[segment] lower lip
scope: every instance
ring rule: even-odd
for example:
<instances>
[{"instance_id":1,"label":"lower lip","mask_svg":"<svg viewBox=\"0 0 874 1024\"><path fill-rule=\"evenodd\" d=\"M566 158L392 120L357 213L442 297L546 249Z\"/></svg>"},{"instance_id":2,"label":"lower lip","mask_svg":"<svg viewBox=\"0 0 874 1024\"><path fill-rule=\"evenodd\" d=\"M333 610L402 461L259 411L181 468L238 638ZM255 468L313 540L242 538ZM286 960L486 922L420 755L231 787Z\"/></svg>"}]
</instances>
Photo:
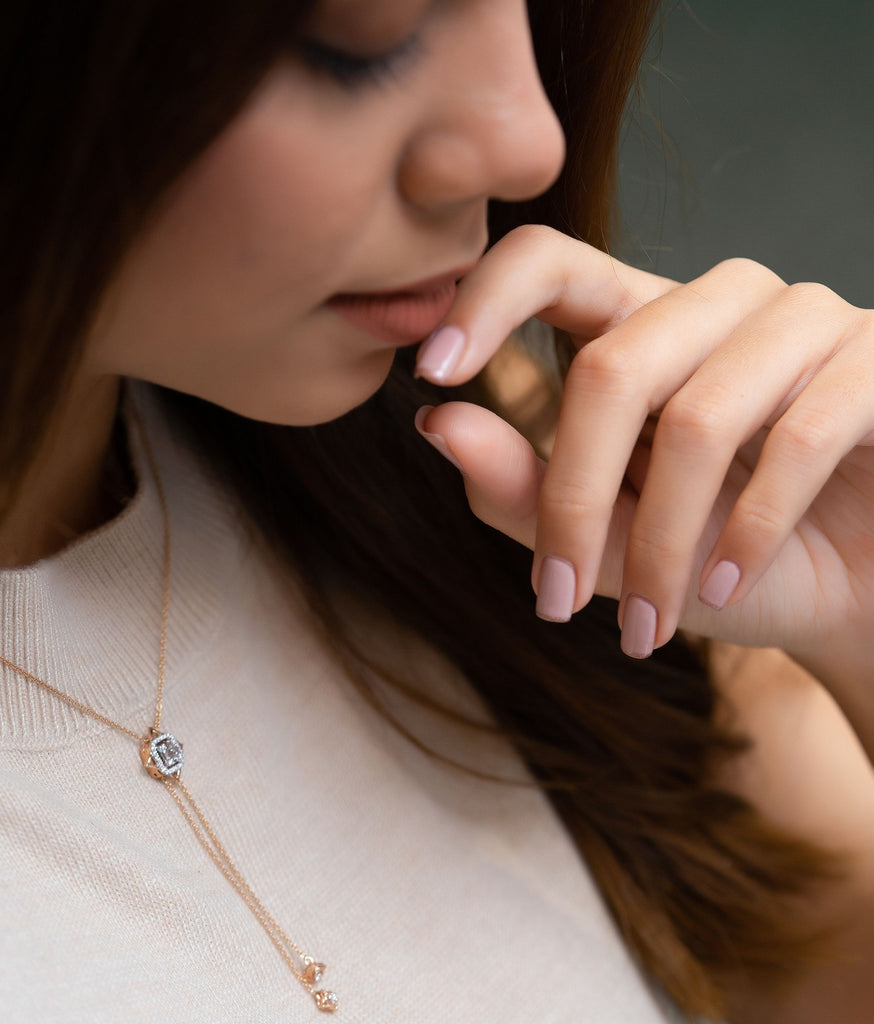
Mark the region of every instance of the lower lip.
<instances>
[{"instance_id":1,"label":"lower lip","mask_svg":"<svg viewBox=\"0 0 874 1024\"><path fill-rule=\"evenodd\" d=\"M334 310L355 326L362 329L395 345L411 345L423 340L439 325L451 307L455 296L456 286L453 281L433 291L423 292L404 292L393 294L380 294L340 295L328 301L327 306Z\"/></svg>"}]
</instances>

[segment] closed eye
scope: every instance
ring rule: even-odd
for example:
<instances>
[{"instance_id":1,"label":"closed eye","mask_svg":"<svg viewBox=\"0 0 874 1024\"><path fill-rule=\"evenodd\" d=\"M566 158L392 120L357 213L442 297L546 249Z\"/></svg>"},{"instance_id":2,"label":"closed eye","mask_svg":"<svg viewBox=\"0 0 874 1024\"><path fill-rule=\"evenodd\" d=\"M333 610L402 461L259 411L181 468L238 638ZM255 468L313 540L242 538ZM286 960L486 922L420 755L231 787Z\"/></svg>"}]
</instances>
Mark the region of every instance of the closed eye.
<instances>
[{"instance_id":1,"label":"closed eye","mask_svg":"<svg viewBox=\"0 0 874 1024\"><path fill-rule=\"evenodd\" d=\"M340 85L351 89L359 86L378 85L388 80L398 78L419 55L422 48L418 35L414 34L385 54L357 54L314 40L305 40L300 44L299 55L310 70L318 74L326 74Z\"/></svg>"}]
</instances>

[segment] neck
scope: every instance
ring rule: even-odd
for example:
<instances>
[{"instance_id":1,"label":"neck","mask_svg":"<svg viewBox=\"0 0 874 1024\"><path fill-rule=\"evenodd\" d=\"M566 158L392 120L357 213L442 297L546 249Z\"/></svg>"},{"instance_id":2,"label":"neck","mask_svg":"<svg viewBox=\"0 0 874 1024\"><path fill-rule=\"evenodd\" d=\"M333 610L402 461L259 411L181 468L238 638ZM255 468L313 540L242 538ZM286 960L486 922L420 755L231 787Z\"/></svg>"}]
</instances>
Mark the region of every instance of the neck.
<instances>
[{"instance_id":1,"label":"neck","mask_svg":"<svg viewBox=\"0 0 874 1024\"><path fill-rule=\"evenodd\" d=\"M27 471L8 512L0 524L0 567L9 568L24 566L57 553L78 537L107 521L117 514L132 491L132 476L126 457L118 458L120 436L116 427L120 380L111 376L76 380L53 417L37 455Z\"/></svg>"}]
</instances>

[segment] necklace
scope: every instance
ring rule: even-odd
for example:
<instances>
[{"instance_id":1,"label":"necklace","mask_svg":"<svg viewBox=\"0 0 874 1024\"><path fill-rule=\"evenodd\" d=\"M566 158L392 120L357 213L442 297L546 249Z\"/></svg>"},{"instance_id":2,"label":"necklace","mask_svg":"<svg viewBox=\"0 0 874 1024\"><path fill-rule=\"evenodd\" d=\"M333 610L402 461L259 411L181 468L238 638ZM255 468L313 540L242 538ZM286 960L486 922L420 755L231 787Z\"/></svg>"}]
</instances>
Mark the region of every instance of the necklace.
<instances>
[{"instance_id":1,"label":"necklace","mask_svg":"<svg viewBox=\"0 0 874 1024\"><path fill-rule=\"evenodd\" d=\"M162 514L164 537L162 605L157 677L157 692L153 725L144 736L112 720L0 655L0 662L32 683L39 686L82 713L138 741L141 764L149 776L164 784L207 853L253 914L296 979L311 996L319 1010L331 1013L338 1008L338 998L333 991L316 988L326 970L325 965L307 954L289 938L246 881L196 802L180 775L184 761L183 747L173 734L161 729L169 615L171 555L169 512L165 494L144 426L132 400L131 406L150 472L155 483Z\"/></svg>"}]
</instances>

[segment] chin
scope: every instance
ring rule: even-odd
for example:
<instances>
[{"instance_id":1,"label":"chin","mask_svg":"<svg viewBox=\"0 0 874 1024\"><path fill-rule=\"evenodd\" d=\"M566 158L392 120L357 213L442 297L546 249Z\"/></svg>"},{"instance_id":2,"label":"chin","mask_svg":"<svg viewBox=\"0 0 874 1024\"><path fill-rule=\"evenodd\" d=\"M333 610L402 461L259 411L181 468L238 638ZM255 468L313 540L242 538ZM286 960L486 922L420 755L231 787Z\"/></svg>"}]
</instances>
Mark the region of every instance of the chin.
<instances>
[{"instance_id":1,"label":"chin","mask_svg":"<svg viewBox=\"0 0 874 1024\"><path fill-rule=\"evenodd\" d=\"M289 426L314 426L338 419L364 403L376 393L385 381L392 367L395 351L391 349L369 353L345 372L338 370L317 380L308 381L302 388L299 377L291 387L284 387L275 380L250 386L242 396L238 391L219 400L207 395L202 396L240 415L259 421Z\"/></svg>"}]
</instances>

